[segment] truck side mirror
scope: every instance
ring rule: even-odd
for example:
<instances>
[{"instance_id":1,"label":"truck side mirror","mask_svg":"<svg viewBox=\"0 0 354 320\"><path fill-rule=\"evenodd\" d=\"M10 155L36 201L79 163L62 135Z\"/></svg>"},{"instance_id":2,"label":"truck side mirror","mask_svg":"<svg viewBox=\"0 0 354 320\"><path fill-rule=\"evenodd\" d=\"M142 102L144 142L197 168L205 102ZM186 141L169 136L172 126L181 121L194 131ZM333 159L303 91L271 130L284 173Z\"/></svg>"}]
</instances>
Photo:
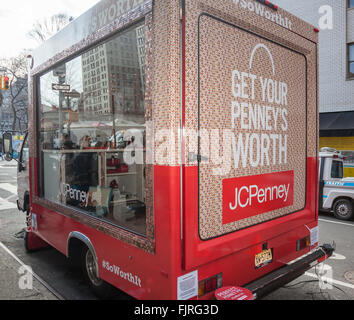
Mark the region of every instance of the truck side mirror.
<instances>
[{"instance_id":1,"label":"truck side mirror","mask_svg":"<svg viewBox=\"0 0 354 320\"><path fill-rule=\"evenodd\" d=\"M3 135L3 152L7 161L11 161L13 158L12 140L12 134L9 132L5 132Z\"/></svg>"}]
</instances>

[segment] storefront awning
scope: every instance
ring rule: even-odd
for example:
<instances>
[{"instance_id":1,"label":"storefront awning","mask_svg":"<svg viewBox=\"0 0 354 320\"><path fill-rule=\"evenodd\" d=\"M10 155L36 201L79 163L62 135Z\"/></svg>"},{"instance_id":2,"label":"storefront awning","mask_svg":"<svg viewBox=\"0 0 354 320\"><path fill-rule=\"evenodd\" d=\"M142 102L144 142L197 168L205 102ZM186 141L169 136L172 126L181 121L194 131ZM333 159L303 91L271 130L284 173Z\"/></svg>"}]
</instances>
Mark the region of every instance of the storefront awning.
<instances>
[{"instance_id":1,"label":"storefront awning","mask_svg":"<svg viewBox=\"0 0 354 320\"><path fill-rule=\"evenodd\" d=\"M347 112L338 112L324 113L320 113L320 137L335 137L354 136L354 111L349 111Z\"/></svg>"}]
</instances>

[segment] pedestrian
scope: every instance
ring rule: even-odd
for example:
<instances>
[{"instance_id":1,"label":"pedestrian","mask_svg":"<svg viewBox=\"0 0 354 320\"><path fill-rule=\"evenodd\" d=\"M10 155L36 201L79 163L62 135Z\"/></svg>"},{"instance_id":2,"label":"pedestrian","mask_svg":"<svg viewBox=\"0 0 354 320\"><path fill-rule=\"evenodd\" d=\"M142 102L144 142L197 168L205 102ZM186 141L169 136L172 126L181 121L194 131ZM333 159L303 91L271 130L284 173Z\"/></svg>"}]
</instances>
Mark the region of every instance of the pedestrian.
<instances>
[{"instance_id":1,"label":"pedestrian","mask_svg":"<svg viewBox=\"0 0 354 320\"><path fill-rule=\"evenodd\" d=\"M2 148L2 144L0 141L0 157L3 162L4 160L3 149Z\"/></svg>"}]
</instances>

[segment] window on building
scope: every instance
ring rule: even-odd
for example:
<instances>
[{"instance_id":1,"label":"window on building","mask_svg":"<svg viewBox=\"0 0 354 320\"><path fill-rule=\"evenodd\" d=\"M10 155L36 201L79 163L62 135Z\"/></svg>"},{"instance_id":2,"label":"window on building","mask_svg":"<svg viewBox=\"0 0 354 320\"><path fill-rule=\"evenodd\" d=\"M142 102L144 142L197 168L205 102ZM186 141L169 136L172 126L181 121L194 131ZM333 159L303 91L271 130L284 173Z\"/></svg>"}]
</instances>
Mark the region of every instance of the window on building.
<instances>
[{"instance_id":1,"label":"window on building","mask_svg":"<svg viewBox=\"0 0 354 320\"><path fill-rule=\"evenodd\" d=\"M354 78L354 43L352 43L348 45L348 74L349 78Z\"/></svg>"},{"instance_id":2,"label":"window on building","mask_svg":"<svg viewBox=\"0 0 354 320\"><path fill-rule=\"evenodd\" d=\"M354 0L348 0L348 8L354 8Z\"/></svg>"},{"instance_id":3,"label":"window on building","mask_svg":"<svg viewBox=\"0 0 354 320\"><path fill-rule=\"evenodd\" d=\"M110 44L116 43L123 37L132 38L133 50L129 54L135 66L134 93L112 85L112 66L108 59L104 60L106 72L101 76L108 79L101 92L94 92L95 86L88 86L83 76L83 55L79 56L65 63L60 68L65 71L59 77L54 70L50 70L39 78L39 105L40 169L40 196L48 201L59 204L142 235L146 235L146 208L145 201L148 196L146 186L152 186L151 181L146 181L149 172L145 162L146 138L144 86L141 82L142 68L138 54L137 27L127 30L100 46L102 51L107 51ZM69 91L53 90L53 84L65 84L70 87ZM97 79L94 73L87 73L88 83L94 83ZM100 58L90 54L92 65ZM100 102L102 94L106 101L103 107ZM115 53L119 57L122 53L117 49ZM95 48L86 53L97 52Z\"/></svg>"}]
</instances>

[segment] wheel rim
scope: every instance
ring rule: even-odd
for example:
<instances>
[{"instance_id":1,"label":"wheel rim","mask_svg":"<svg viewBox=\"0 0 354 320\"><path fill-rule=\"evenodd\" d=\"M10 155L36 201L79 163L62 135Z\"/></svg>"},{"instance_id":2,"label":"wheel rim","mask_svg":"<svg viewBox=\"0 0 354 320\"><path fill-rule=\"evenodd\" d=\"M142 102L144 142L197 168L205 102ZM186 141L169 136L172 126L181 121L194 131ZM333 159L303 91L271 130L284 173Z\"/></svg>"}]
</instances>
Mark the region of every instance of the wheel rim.
<instances>
[{"instance_id":1,"label":"wheel rim","mask_svg":"<svg viewBox=\"0 0 354 320\"><path fill-rule=\"evenodd\" d=\"M337 210L337 214L343 217L346 217L349 213L350 211L347 205L343 203L342 202L339 206L338 204Z\"/></svg>"},{"instance_id":2,"label":"wheel rim","mask_svg":"<svg viewBox=\"0 0 354 320\"><path fill-rule=\"evenodd\" d=\"M98 269L97 262L95 258L90 250L88 250L86 254L86 260L85 258L86 264L86 268L88 276L91 282L96 286L98 286L102 284L102 280L98 277Z\"/></svg>"}]
</instances>

